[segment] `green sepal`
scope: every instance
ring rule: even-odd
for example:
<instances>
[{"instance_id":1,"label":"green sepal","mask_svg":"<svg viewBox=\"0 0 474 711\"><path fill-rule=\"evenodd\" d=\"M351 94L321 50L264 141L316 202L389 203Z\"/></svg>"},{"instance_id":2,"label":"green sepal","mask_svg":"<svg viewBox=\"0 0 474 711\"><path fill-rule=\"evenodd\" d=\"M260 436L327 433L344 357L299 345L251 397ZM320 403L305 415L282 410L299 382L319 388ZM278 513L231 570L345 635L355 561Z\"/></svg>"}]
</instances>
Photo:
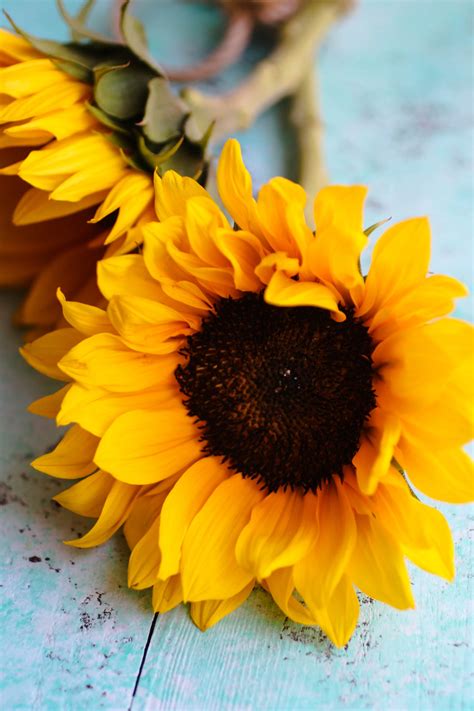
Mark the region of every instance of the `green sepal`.
<instances>
[{"instance_id":1,"label":"green sepal","mask_svg":"<svg viewBox=\"0 0 474 711\"><path fill-rule=\"evenodd\" d=\"M194 116L191 112L187 117L184 129L186 137L193 143L199 145L202 151L205 152L209 143L215 125L215 121L213 121L203 130L196 121Z\"/></svg>"},{"instance_id":2,"label":"green sepal","mask_svg":"<svg viewBox=\"0 0 474 711\"><path fill-rule=\"evenodd\" d=\"M69 43L64 43L38 38L24 31L18 26L7 12L3 11L14 30L21 36L34 48L46 56L65 72L87 83L92 83L93 79L92 70L98 65L108 62L119 65L130 59L130 53L122 46L107 46L94 42L83 44L73 42Z\"/></svg>"},{"instance_id":3,"label":"green sepal","mask_svg":"<svg viewBox=\"0 0 474 711\"><path fill-rule=\"evenodd\" d=\"M120 153L125 162L133 168L146 173L150 173L150 165L146 164L138 153L134 152L128 152L124 149L120 147Z\"/></svg>"},{"instance_id":4,"label":"green sepal","mask_svg":"<svg viewBox=\"0 0 474 711\"><path fill-rule=\"evenodd\" d=\"M127 152L127 154L132 154L134 151L134 145L133 141L129 138L120 133L113 133L100 133L100 136L115 146Z\"/></svg>"},{"instance_id":5,"label":"green sepal","mask_svg":"<svg viewBox=\"0 0 474 711\"><path fill-rule=\"evenodd\" d=\"M88 0L77 17L70 15L65 8L63 0L56 0L58 10L66 24L68 25L74 38L82 38L105 44L117 44L116 40L96 32L85 26L83 19L85 20L95 0Z\"/></svg>"},{"instance_id":6,"label":"green sepal","mask_svg":"<svg viewBox=\"0 0 474 711\"><path fill-rule=\"evenodd\" d=\"M76 16L76 20L77 20L83 24L86 22L91 11L92 10L96 0L85 0L81 8L78 12Z\"/></svg>"},{"instance_id":7,"label":"green sepal","mask_svg":"<svg viewBox=\"0 0 474 711\"><path fill-rule=\"evenodd\" d=\"M148 87L148 96L143 120L140 124L146 137L153 142L158 144L166 142L180 135L183 125L188 113L186 105L173 92L168 81L160 76L150 81Z\"/></svg>"},{"instance_id":8,"label":"green sepal","mask_svg":"<svg viewBox=\"0 0 474 711\"><path fill-rule=\"evenodd\" d=\"M200 146L185 139L182 144L179 151L173 155L170 159L165 161L160 164L159 169L160 175L164 174L168 170L172 170L183 176L192 178L198 180L206 168L206 161Z\"/></svg>"},{"instance_id":9,"label":"green sepal","mask_svg":"<svg viewBox=\"0 0 474 711\"><path fill-rule=\"evenodd\" d=\"M392 219L389 217L374 224L364 230L364 234L368 237L369 236L379 227L385 224Z\"/></svg>"},{"instance_id":10,"label":"green sepal","mask_svg":"<svg viewBox=\"0 0 474 711\"><path fill-rule=\"evenodd\" d=\"M130 135L130 129L128 125L112 118L98 107L90 103L86 102L86 106L88 110L100 123L116 132L126 135Z\"/></svg>"},{"instance_id":11,"label":"green sepal","mask_svg":"<svg viewBox=\"0 0 474 711\"><path fill-rule=\"evenodd\" d=\"M180 148L184 140L184 136L181 136L177 141L168 143L160 150L155 152L148 146L145 138L143 135L139 135L137 141L140 154L146 162L148 166L154 169L169 160Z\"/></svg>"},{"instance_id":12,"label":"green sepal","mask_svg":"<svg viewBox=\"0 0 474 711\"><path fill-rule=\"evenodd\" d=\"M163 76L164 72L158 63L157 64L149 52L145 29L140 21L129 13L130 0L126 0L121 8L120 23L120 28L124 39L127 45L136 56L156 73Z\"/></svg>"},{"instance_id":13,"label":"green sepal","mask_svg":"<svg viewBox=\"0 0 474 711\"><path fill-rule=\"evenodd\" d=\"M57 68L75 79L87 84L91 84L92 82L93 73L91 69L84 65L77 62L69 61L70 60L57 59L50 57L51 60Z\"/></svg>"},{"instance_id":14,"label":"green sepal","mask_svg":"<svg viewBox=\"0 0 474 711\"><path fill-rule=\"evenodd\" d=\"M153 77L152 71L141 63L137 65L109 68L96 74L97 78L94 87L94 98L99 108L114 118L122 120L139 119L143 114L148 94L148 83Z\"/></svg>"}]
</instances>

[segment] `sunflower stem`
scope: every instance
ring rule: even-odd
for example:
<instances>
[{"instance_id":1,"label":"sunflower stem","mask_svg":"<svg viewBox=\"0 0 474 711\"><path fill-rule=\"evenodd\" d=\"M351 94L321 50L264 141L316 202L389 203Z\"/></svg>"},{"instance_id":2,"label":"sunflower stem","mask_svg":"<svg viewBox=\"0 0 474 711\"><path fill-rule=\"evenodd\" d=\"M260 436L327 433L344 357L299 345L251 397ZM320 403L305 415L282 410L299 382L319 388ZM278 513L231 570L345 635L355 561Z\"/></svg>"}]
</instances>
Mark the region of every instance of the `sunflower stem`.
<instances>
[{"instance_id":1,"label":"sunflower stem","mask_svg":"<svg viewBox=\"0 0 474 711\"><path fill-rule=\"evenodd\" d=\"M316 68L308 72L293 95L292 107L290 113L290 119L294 127L295 131L299 157L299 182L305 190L308 196L308 201L305 212L308 223L314 228L313 199L317 192L328 183L328 176L323 153L323 126L320 107L318 79Z\"/></svg>"},{"instance_id":2,"label":"sunflower stem","mask_svg":"<svg viewBox=\"0 0 474 711\"><path fill-rule=\"evenodd\" d=\"M235 89L225 94L218 96L207 95L195 89L188 88L183 90L182 97L189 105L196 119L201 126L209 125L212 121L216 122L212 138L214 142L218 141L250 126L261 113L281 99L294 93L301 84L313 62L314 51L322 42L331 27L348 8L348 0L307 0L296 14L282 27L280 40L275 50L257 65L250 75Z\"/></svg>"}]
</instances>

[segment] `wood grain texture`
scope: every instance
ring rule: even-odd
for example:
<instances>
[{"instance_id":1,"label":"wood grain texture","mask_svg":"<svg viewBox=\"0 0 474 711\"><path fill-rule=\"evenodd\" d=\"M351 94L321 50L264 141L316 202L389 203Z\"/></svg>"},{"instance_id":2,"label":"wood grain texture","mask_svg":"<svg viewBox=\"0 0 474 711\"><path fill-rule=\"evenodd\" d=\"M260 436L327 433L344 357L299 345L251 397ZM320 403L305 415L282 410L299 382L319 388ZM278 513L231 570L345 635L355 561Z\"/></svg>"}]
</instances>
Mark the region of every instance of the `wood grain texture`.
<instances>
[{"instance_id":1,"label":"wood grain texture","mask_svg":"<svg viewBox=\"0 0 474 711\"><path fill-rule=\"evenodd\" d=\"M442 506L455 533L458 575L451 585L411 568L418 609L402 613L361 597L361 623L346 650L335 650L318 630L298 626L285 619L262 590L257 590L240 610L204 635L193 626L184 607L158 618L144 659L152 618L149 595L126 590L126 547L120 535L103 548L84 551L66 548L60 540L85 531L88 523L56 507L49 498L64 485L30 470L27 462L57 440L58 434L51 424L25 413L27 403L53 389L51 383L29 369L16 354L20 338L7 323L20 298L3 295L0 299L0 458L3 554L1 559L4 606L2 628L3 708L24 710L128 709L142 662L143 666L132 708L171 711L334 709L395 709L454 711L472 708L472 623L469 616L472 597L472 514L467 507ZM419 214L430 214L434 237L432 269L472 282L472 238L474 197L472 187L472 82L470 25L474 8L469 0L368 0L332 34L324 49L321 70L329 168L334 182L364 182L371 186L366 224L391 216L396 220ZM221 21L207 6L189 7L165 0L137 0L136 4L153 34L154 54L183 65L202 55L218 35ZM284 122L284 108L263 116L252 130L240 138L257 186L276 173L296 174L290 132ZM2 5L31 32L65 38L51 0L3 0ZM259 53L253 49L240 66L216 82L219 89L238 79ZM109 0L97 0L96 24L104 29ZM465 301L456 314L469 319L472 302Z\"/></svg>"},{"instance_id":2,"label":"wood grain texture","mask_svg":"<svg viewBox=\"0 0 474 711\"><path fill-rule=\"evenodd\" d=\"M86 533L88 522L60 508L50 498L65 485L46 476L40 476L29 467L32 457L57 440L58 433L50 423L27 414L26 407L31 398L55 389L22 362L18 354L19 336L9 326L9 315L20 300L2 296L0 303L0 389L2 408L0 439L1 504L2 508L1 528L2 554L0 561L2 587L2 707L6 709L83 709L92 704L92 708L128 708L150 623L149 601L143 594L135 595L126 588L127 552L124 542L119 538L100 549L82 552L65 546L60 541Z\"/></svg>"}]
</instances>

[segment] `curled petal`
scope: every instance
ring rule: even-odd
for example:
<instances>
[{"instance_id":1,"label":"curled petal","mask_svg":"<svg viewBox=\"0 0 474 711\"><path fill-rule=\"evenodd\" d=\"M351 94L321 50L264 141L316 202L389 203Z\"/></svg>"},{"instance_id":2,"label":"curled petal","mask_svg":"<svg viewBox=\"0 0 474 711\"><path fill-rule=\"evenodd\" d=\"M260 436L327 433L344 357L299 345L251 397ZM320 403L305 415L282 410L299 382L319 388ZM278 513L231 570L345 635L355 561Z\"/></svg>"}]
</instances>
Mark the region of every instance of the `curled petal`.
<instances>
[{"instance_id":1,"label":"curled petal","mask_svg":"<svg viewBox=\"0 0 474 711\"><path fill-rule=\"evenodd\" d=\"M311 306L328 310L334 314L334 318L339 321L345 320L345 316L339 309L337 300L331 290L324 285L313 282L298 282L293 280L288 277L281 271L276 271L272 277L265 291L265 301L273 305L286 307L301 306Z\"/></svg>"},{"instance_id":2,"label":"curled petal","mask_svg":"<svg viewBox=\"0 0 474 711\"><path fill-rule=\"evenodd\" d=\"M39 338L35 341L20 348L20 352L26 361L33 367L40 372L56 380L69 381L70 377L61 369L58 366L59 361L77 344L82 340L82 335L73 328L65 328L47 334Z\"/></svg>"},{"instance_id":3,"label":"curled petal","mask_svg":"<svg viewBox=\"0 0 474 711\"><path fill-rule=\"evenodd\" d=\"M78 425L74 425L65 435L55 449L51 452L41 456L32 462L32 466L39 471L61 478L70 479L80 478L92 473L97 468L93 460L99 441L99 439L83 429Z\"/></svg>"},{"instance_id":4,"label":"curled petal","mask_svg":"<svg viewBox=\"0 0 474 711\"><path fill-rule=\"evenodd\" d=\"M114 478L107 473L99 470L55 496L54 500L63 507L79 515L95 518L99 517L114 483Z\"/></svg>"},{"instance_id":5,"label":"curled petal","mask_svg":"<svg viewBox=\"0 0 474 711\"><path fill-rule=\"evenodd\" d=\"M239 607L249 596L255 583L252 581L240 591L231 597L224 600L207 600L200 602L192 602L190 609L192 620L201 631L205 631L219 622L219 621Z\"/></svg>"},{"instance_id":6,"label":"curled petal","mask_svg":"<svg viewBox=\"0 0 474 711\"><path fill-rule=\"evenodd\" d=\"M352 461L356 469L358 484L363 493L369 496L373 494L379 482L386 474L391 464L395 448L400 438L401 428L399 418L378 408L372 412L366 433L362 437L359 449Z\"/></svg>"},{"instance_id":7,"label":"curled petal","mask_svg":"<svg viewBox=\"0 0 474 711\"><path fill-rule=\"evenodd\" d=\"M125 521L136 497L137 497L140 491L139 487L131 486L118 481L114 481L97 521L90 531L83 536L75 540L65 541L68 545L81 548L89 548L102 544L112 536L120 527Z\"/></svg>"}]
</instances>

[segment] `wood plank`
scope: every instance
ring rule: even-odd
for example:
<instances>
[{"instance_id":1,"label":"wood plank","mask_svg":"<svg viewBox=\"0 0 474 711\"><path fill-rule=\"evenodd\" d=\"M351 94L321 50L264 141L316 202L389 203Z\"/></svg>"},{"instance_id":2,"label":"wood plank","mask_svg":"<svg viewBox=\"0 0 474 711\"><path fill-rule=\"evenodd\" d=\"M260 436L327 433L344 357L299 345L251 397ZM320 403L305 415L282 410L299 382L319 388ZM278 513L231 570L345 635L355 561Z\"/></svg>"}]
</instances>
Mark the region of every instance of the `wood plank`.
<instances>
[{"instance_id":1,"label":"wood plank","mask_svg":"<svg viewBox=\"0 0 474 711\"><path fill-rule=\"evenodd\" d=\"M20 302L17 297L0 295L0 391L2 406L0 437L0 466L1 540L6 543L0 562L0 577L2 581L2 707L6 709L83 709L92 704L92 708L127 708L131 698L151 620L149 601L146 595L133 593L126 588L128 550L121 536L100 549L86 551L65 547L61 541L86 532L89 522L62 509L50 499L66 484L35 472L28 466L31 459L58 439L58 433L52 424L27 413L26 406L31 400L53 390L52 384L39 376L20 359L17 349L21 339L9 324L10 315Z\"/></svg>"}]
</instances>

